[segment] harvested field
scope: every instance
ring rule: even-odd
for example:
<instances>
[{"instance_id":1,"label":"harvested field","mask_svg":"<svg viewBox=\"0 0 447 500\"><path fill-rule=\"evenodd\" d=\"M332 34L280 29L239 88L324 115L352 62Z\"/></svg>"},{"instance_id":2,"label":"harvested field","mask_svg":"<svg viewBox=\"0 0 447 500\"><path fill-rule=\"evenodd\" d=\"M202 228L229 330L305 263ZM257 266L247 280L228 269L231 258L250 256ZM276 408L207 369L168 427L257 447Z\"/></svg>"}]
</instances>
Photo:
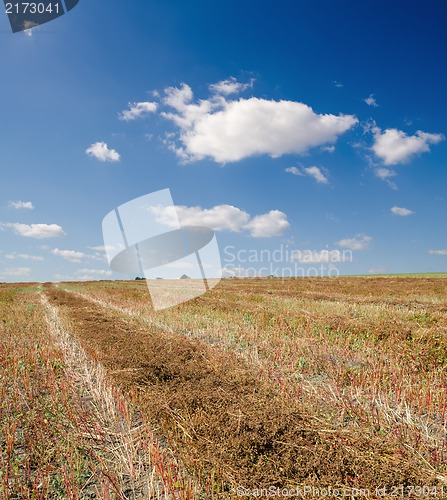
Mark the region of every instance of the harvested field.
<instances>
[{"instance_id":1,"label":"harvested field","mask_svg":"<svg viewBox=\"0 0 447 500\"><path fill-rule=\"evenodd\" d=\"M234 279L223 280L213 292L180 306L156 313L152 310L145 282L103 282L48 284L20 295L21 303L39 303L39 294L57 314L62 328L84 349L88 359L102 367L109 383L135 409L134 420L144 420L160 458L156 470L162 489L181 498L236 498L238 493L271 488L333 487L366 489L372 499L376 488L431 486L437 497L447 486L446 420L447 416L447 279L443 278ZM1 285L1 293L9 296L8 286Z\"/></svg>"}]
</instances>

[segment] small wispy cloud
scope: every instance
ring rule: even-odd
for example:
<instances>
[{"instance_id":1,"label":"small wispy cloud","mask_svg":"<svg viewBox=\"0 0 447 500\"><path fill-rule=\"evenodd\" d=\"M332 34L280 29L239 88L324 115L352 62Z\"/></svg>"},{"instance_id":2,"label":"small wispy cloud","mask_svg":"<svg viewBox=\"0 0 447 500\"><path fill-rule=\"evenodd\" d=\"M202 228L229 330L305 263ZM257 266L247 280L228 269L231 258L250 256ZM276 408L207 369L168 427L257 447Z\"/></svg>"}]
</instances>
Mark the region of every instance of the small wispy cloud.
<instances>
[{"instance_id":1,"label":"small wispy cloud","mask_svg":"<svg viewBox=\"0 0 447 500\"><path fill-rule=\"evenodd\" d=\"M364 102L368 105L373 107L377 107L379 106L375 98L374 99L374 94L370 94L370 96L364 99Z\"/></svg>"},{"instance_id":2,"label":"small wispy cloud","mask_svg":"<svg viewBox=\"0 0 447 500\"><path fill-rule=\"evenodd\" d=\"M319 183L328 185L329 181L327 177L320 168L316 166L308 167L302 167L298 168L294 166L285 169L285 172L290 173L297 176L309 176L313 178Z\"/></svg>"},{"instance_id":3,"label":"small wispy cloud","mask_svg":"<svg viewBox=\"0 0 447 500\"><path fill-rule=\"evenodd\" d=\"M408 216L414 214L415 212L409 209L395 206L390 209L393 215L400 216Z\"/></svg>"},{"instance_id":4,"label":"small wispy cloud","mask_svg":"<svg viewBox=\"0 0 447 500\"><path fill-rule=\"evenodd\" d=\"M396 190L398 189L396 183L391 180L393 177L397 176L397 172L395 170L387 168L381 167L377 167L371 160L370 162L374 171L374 175L381 180L387 183L390 188Z\"/></svg>"},{"instance_id":5,"label":"small wispy cloud","mask_svg":"<svg viewBox=\"0 0 447 500\"><path fill-rule=\"evenodd\" d=\"M9 260L25 260L38 261L42 261L45 259L41 256L36 256L20 253L13 253L11 254L7 254L6 253L5 258Z\"/></svg>"},{"instance_id":6,"label":"small wispy cloud","mask_svg":"<svg viewBox=\"0 0 447 500\"><path fill-rule=\"evenodd\" d=\"M429 250L429 254L434 255L440 255L447 256L447 249L442 249L440 250Z\"/></svg>"},{"instance_id":7,"label":"small wispy cloud","mask_svg":"<svg viewBox=\"0 0 447 500\"><path fill-rule=\"evenodd\" d=\"M327 184L329 183L328 179L323 173L319 167L313 166L312 167L304 168L304 172L309 176L315 179L318 183Z\"/></svg>"},{"instance_id":8,"label":"small wispy cloud","mask_svg":"<svg viewBox=\"0 0 447 500\"><path fill-rule=\"evenodd\" d=\"M375 171L375 175L379 178L383 180L386 180L397 175L397 174L394 170L386 168L384 168L380 167L382 168L377 168Z\"/></svg>"},{"instance_id":9,"label":"small wispy cloud","mask_svg":"<svg viewBox=\"0 0 447 500\"><path fill-rule=\"evenodd\" d=\"M20 267L16 268L6 268L1 271L0 274L1 277L23 277L28 276L31 272L31 268L27 267Z\"/></svg>"},{"instance_id":10,"label":"small wispy cloud","mask_svg":"<svg viewBox=\"0 0 447 500\"><path fill-rule=\"evenodd\" d=\"M297 176L304 176L305 174L298 168L294 166L292 166L285 169L286 174L287 173L290 173Z\"/></svg>"}]
</instances>

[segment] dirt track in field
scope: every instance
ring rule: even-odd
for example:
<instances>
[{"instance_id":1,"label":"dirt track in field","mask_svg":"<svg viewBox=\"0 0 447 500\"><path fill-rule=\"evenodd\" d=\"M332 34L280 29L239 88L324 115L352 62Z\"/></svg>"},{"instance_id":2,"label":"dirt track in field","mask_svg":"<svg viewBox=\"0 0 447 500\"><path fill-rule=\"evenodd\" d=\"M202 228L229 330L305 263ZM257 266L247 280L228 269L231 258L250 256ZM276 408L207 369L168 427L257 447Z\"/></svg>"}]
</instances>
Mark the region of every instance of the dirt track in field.
<instances>
[{"instance_id":1,"label":"dirt track in field","mask_svg":"<svg viewBox=\"0 0 447 500\"><path fill-rule=\"evenodd\" d=\"M90 301L47 285L44 290L50 302L58 307L70 332L78 338L86 351L104 365L115 383L132 396L153 425L156 432L164 437L189 470L204 481L213 479L214 490L230 492L232 487L258 488L271 486L290 487L301 485L358 487L372 489L381 486L436 484L424 464L411 455L411 451L387 443L383 436L366 429L338 428L331 425L329 410L312 408L304 400L280 394L278 387L261 378L255 369L230 352L224 352L177 333L170 333L153 326L143 326L137 322L94 304Z\"/></svg>"}]
</instances>

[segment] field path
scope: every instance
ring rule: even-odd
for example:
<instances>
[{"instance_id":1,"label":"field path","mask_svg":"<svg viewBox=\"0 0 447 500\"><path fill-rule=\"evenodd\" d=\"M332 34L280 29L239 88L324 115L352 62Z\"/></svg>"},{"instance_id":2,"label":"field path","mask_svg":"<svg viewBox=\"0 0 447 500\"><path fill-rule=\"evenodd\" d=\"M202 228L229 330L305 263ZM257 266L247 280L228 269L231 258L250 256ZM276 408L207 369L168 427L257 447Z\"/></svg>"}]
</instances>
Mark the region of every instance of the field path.
<instances>
[{"instance_id":1,"label":"field path","mask_svg":"<svg viewBox=\"0 0 447 500\"><path fill-rule=\"evenodd\" d=\"M122 499L151 499L168 500L174 498L167 492L169 488L156 476L156 470L159 466L158 462L161 457L157 455L157 442L138 416L132 412L122 396L110 383L102 365L89 357L78 341L69 334L60 318L57 306L50 304L46 294L41 291L40 295L50 332L56 345L64 355L65 369L75 384L84 402L95 416L96 425L87 430L86 436L90 438L93 446L95 442L110 443L103 448L106 453L105 460L112 462L122 473L124 486ZM147 446L142 443L144 439L150 441Z\"/></svg>"}]
</instances>

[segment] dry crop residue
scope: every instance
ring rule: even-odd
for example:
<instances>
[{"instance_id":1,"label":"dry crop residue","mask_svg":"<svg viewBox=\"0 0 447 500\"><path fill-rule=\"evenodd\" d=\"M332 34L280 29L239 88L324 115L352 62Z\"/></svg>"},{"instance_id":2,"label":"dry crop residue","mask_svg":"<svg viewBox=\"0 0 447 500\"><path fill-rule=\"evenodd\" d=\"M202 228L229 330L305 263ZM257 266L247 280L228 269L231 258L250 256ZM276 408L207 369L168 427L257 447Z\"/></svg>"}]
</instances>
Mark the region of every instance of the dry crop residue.
<instances>
[{"instance_id":1,"label":"dry crop residue","mask_svg":"<svg viewBox=\"0 0 447 500\"><path fill-rule=\"evenodd\" d=\"M435 484L432 474L407 451L388 444L383 437L360 429L330 427L330 415L323 415L304 400L289 398L273 384L261 379L256 370L234 354L222 351L177 333L170 333L153 326L146 326L47 284L46 293L49 301L58 307L69 328L88 352L102 363L116 384L133 397L160 434L164 436L191 473L198 478L212 480L214 491L230 492L232 487L263 488L270 486L289 487L304 485L373 488L381 486Z\"/></svg>"}]
</instances>

